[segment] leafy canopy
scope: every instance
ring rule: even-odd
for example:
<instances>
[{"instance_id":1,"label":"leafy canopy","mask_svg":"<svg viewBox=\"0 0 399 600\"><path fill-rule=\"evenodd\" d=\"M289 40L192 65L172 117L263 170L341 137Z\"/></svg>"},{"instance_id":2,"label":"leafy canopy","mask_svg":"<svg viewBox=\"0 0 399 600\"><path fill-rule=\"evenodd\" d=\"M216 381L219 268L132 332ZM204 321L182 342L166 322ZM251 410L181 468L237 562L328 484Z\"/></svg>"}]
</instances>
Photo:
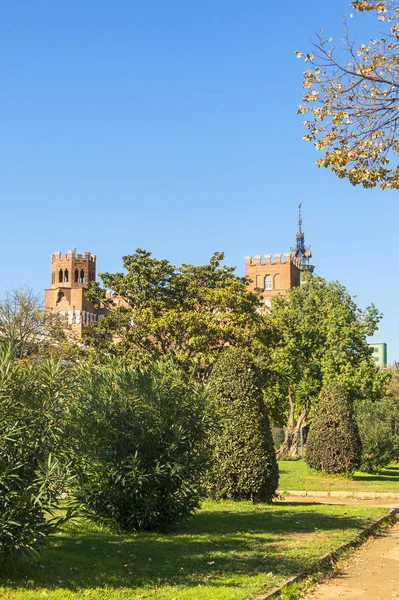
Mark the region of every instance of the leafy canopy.
<instances>
[{"instance_id":1,"label":"leafy canopy","mask_svg":"<svg viewBox=\"0 0 399 600\"><path fill-rule=\"evenodd\" d=\"M316 161L316 165L328 168L341 178L348 178L353 185L361 184L368 189L379 184L381 188L399 188L399 166L392 163L399 150L398 122L399 114L399 7L397 3L385 0L352 1L352 8L358 12L374 12L378 23L378 31L385 30L367 43L358 43L352 40L346 24L343 48L337 48L331 39L319 32L311 53L296 52L298 58L303 58L308 64L303 77L303 85L306 91L297 112L308 115L303 124L307 130L304 140L313 142L317 150L324 153L323 157Z\"/></svg>"},{"instance_id":2,"label":"leafy canopy","mask_svg":"<svg viewBox=\"0 0 399 600\"><path fill-rule=\"evenodd\" d=\"M206 374L225 346L252 346L262 327L262 319L258 311L260 304L257 294L248 292L245 279L237 276L234 268L222 265L223 253L215 253L206 265L181 264L178 268L165 259L160 260L152 257L151 253L138 248L133 255L123 257L124 273L99 274L104 288L92 283L87 295L91 300L100 299L110 307L109 314L94 326L96 333L103 338L93 338L92 343L105 345L109 352L128 356L135 364L146 365L164 356L170 356L184 366L194 361ZM111 296L106 296L105 289L111 290ZM119 342L113 345L112 340Z\"/></svg>"},{"instance_id":3,"label":"leafy canopy","mask_svg":"<svg viewBox=\"0 0 399 600\"><path fill-rule=\"evenodd\" d=\"M267 400L275 421L282 425L286 421L290 398L295 405L295 410L299 409L308 412L319 396L322 387L333 381L339 382L355 397L380 397L385 394L389 376L375 368L367 342L367 336L373 335L382 316L373 305L363 310L359 309L345 287L337 282L329 282L319 277L309 274L304 277L302 285L291 290L289 294L275 297L270 313L264 316L274 334L274 338L267 354L264 355L265 365L273 376L267 390Z\"/></svg>"}]
</instances>

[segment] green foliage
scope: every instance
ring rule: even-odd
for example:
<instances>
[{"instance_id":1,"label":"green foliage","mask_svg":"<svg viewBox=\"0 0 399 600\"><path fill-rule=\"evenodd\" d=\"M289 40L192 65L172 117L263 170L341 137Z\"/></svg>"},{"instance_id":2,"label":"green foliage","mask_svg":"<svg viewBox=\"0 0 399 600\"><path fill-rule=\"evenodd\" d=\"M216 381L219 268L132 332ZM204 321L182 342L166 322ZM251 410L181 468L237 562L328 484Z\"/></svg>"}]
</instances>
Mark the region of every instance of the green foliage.
<instances>
[{"instance_id":1,"label":"green foliage","mask_svg":"<svg viewBox=\"0 0 399 600\"><path fill-rule=\"evenodd\" d=\"M306 462L312 468L332 474L337 473L350 473L360 466L361 448L361 443L357 426L353 412L352 403L348 394L341 385L332 383L323 390L308 434L306 452Z\"/></svg>"},{"instance_id":2,"label":"green foliage","mask_svg":"<svg viewBox=\"0 0 399 600\"><path fill-rule=\"evenodd\" d=\"M214 367L209 382L209 407L213 423L211 427L209 440L212 456L207 483L209 493L213 498L249 499L255 502L270 502L275 495L278 484L278 469L268 417L263 406L260 381L251 358L245 351L238 349L228 349L223 353Z\"/></svg>"},{"instance_id":3,"label":"green foliage","mask_svg":"<svg viewBox=\"0 0 399 600\"><path fill-rule=\"evenodd\" d=\"M58 504L58 497L69 481L67 464L68 458L65 453L65 424L68 400L65 373L59 363L50 361L28 366L15 362L12 358L10 345L0 345L0 560L11 560L19 553L34 552L44 541L46 536L65 519L49 518Z\"/></svg>"},{"instance_id":4,"label":"green foliage","mask_svg":"<svg viewBox=\"0 0 399 600\"><path fill-rule=\"evenodd\" d=\"M263 323L257 310L260 305L258 295L248 292L245 279L235 275L235 269L221 264L224 257L222 253L215 253L207 264L202 266L186 264L177 267L164 260L155 259L145 250L137 249L133 255L123 257L123 263L126 273L100 274L104 289L92 283L87 295L93 301L102 299L111 309L107 316L94 325L97 337L91 339L89 343L106 348L108 353L123 355L136 365L147 366L162 357L171 356L189 371L194 360L199 377L206 378L220 351L227 345L252 346L256 340ZM112 290L113 297L105 297L105 289ZM123 298L123 305L117 305L114 297ZM111 340L114 335L118 338L118 344L112 344Z\"/></svg>"},{"instance_id":5,"label":"green foliage","mask_svg":"<svg viewBox=\"0 0 399 600\"><path fill-rule=\"evenodd\" d=\"M203 397L200 387L182 373L172 361L156 364L146 371L124 366L114 358L108 365L97 368L82 367L78 375L78 396L72 420L74 438L77 442L76 451L80 468L80 484L76 495L91 516L102 521L117 531L158 530L188 518L199 505L201 495L198 483L204 467L203 441L204 425Z\"/></svg>"},{"instance_id":6,"label":"green foliage","mask_svg":"<svg viewBox=\"0 0 399 600\"><path fill-rule=\"evenodd\" d=\"M390 396L379 401L374 402L368 401L361 401L356 403L356 416L362 444L361 470L368 473L374 473L399 457L399 402Z\"/></svg>"},{"instance_id":7,"label":"green foliage","mask_svg":"<svg viewBox=\"0 0 399 600\"><path fill-rule=\"evenodd\" d=\"M354 398L359 397L374 399L385 397L390 375L375 368L366 337L373 335L382 316L373 305L364 310L360 310L344 286L336 282L328 282L320 277L309 275L300 287L293 288L289 294L278 296L273 300L271 312L264 316L268 328L272 333L272 340L265 353L259 356L262 366L269 371L270 375L265 394L268 412L273 417L273 424L280 426L287 424L292 428L296 426L296 420L303 411L308 413L317 401L323 387L334 381L341 382ZM295 407L290 407L291 400ZM306 425L306 418L301 424Z\"/></svg>"}]
</instances>

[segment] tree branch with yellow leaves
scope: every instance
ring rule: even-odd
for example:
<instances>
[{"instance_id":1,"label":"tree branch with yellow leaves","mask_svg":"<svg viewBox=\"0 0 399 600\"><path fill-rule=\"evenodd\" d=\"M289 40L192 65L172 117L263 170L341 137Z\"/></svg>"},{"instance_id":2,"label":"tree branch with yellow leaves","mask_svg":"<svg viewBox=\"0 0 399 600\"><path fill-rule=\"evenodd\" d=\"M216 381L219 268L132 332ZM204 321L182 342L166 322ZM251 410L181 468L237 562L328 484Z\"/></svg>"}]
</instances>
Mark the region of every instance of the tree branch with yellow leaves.
<instances>
[{"instance_id":1,"label":"tree branch with yellow leaves","mask_svg":"<svg viewBox=\"0 0 399 600\"><path fill-rule=\"evenodd\" d=\"M332 44L332 38L326 38L320 31L312 45L312 53L306 54L297 51L296 55L308 64L303 74L303 84L305 92L297 113L307 115L304 124L307 131L303 139L314 143L316 149L325 155L316 161L316 166L330 168L339 178L347 178L354 185L362 184L366 189L378 185L382 188L399 188L399 165L396 157L399 153L399 6L396 1L384 0L352 1L352 8L359 12L374 11L377 20L386 30L379 39L372 39L366 44L352 41L346 21L342 46L338 48Z\"/></svg>"}]
</instances>

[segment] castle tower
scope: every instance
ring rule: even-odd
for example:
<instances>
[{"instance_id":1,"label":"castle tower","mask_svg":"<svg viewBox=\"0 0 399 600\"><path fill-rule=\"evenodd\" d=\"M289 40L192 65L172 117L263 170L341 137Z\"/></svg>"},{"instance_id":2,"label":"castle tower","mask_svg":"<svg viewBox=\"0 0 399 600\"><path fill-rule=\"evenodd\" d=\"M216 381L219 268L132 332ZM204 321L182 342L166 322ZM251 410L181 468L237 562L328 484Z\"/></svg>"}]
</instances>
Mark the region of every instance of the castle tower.
<instances>
[{"instance_id":1,"label":"castle tower","mask_svg":"<svg viewBox=\"0 0 399 600\"><path fill-rule=\"evenodd\" d=\"M313 271L314 267L308 263L312 255L310 247L306 247L304 234L302 230L302 224L301 203L299 206L298 231L296 235L296 245L288 252L284 254L270 254L250 256L245 256L246 266L246 276L249 282L247 287L252 291L258 289L262 290L262 297L267 307L271 307L272 298L279 294L285 293L291 289L300 285L301 281L301 273L305 271Z\"/></svg>"},{"instance_id":2,"label":"castle tower","mask_svg":"<svg viewBox=\"0 0 399 600\"><path fill-rule=\"evenodd\" d=\"M85 292L90 282L95 281L96 271L96 255L88 252L81 254L76 254L76 248L65 254L58 252L51 254L50 288L45 290L45 310L52 312L56 312L65 317L66 329L76 337L81 337L84 329L90 326L90 324L104 314L104 309L96 306L85 298Z\"/></svg>"},{"instance_id":3,"label":"castle tower","mask_svg":"<svg viewBox=\"0 0 399 600\"><path fill-rule=\"evenodd\" d=\"M76 254L76 249L69 250L67 254L61 254L61 252L57 252L51 255L51 288L65 287L66 288L78 288L87 287L88 282L95 281L96 269L96 255L85 251L84 254Z\"/></svg>"}]
</instances>

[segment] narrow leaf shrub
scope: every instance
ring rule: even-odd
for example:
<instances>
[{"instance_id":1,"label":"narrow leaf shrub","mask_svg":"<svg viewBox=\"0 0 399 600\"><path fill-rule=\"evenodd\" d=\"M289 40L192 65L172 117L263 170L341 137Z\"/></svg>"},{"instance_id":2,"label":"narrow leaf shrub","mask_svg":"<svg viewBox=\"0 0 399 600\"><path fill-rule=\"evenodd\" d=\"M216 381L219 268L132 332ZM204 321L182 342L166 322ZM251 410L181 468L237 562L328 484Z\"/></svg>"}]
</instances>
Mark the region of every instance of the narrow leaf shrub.
<instances>
[{"instance_id":1,"label":"narrow leaf shrub","mask_svg":"<svg viewBox=\"0 0 399 600\"><path fill-rule=\"evenodd\" d=\"M159 530L189 518L199 506L201 497L199 484L204 466L203 442L204 428L203 396L200 388L192 381L188 380L172 362L154 364L147 372L115 363L96 369L83 368L78 375L78 395L72 420L73 436L77 443L76 449L80 482L76 494L89 515L117 531Z\"/></svg>"},{"instance_id":2,"label":"narrow leaf shrub","mask_svg":"<svg viewBox=\"0 0 399 600\"><path fill-rule=\"evenodd\" d=\"M311 468L328 473L350 473L360 466L361 444L358 429L354 416L352 404L349 396L343 387L337 384L331 384L323 389L311 423L307 440L306 453L306 462Z\"/></svg>"},{"instance_id":3,"label":"narrow leaf shrub","mask_svg":"<svg viewBox=\"0 0 399 600\"><path fill-rule=\"evenodd\" d=\"M65 435L68 398L64 371L59 363L50 361L28 366L13 360L9 346L0 345L0 561L14 560L20 554L34 554L44 542L46 537L63 519L51 518L54 509L58 507L58 497L69 481L68 462Z\"/></svg>"},{"instance_id":4,"label":"narrow leaf shrub","mask_svg":"<svg viewBox=\"0 0 399 600\"><path fill-rule=\"evenodd\" d=\"M278 469L269 421L263 405L260 381L251 358L246 352L239 349L227 349L221 356L215 365L209 381L209 410L213 424L210 428L209 442L211 455L211 462L207 477L207 487L209 495L214 498L227 498L235 500L249 499L255 502L270 502L275 496L278 484Z\"/></svg>"},{"instance_id":5,"label":"narrow leaf shrub","mask_svg":"<svg viewBox=\"0 0 399 600\"><path fill-rule=\"evenodd\" d=\"M399 402L393 398L388 397L376 402L366 401L358 401L356 404L356 417L362 444L362 452L360 469L365 472L370 473L374 473L399 457Z\"/></svg>"}]
</instances>

